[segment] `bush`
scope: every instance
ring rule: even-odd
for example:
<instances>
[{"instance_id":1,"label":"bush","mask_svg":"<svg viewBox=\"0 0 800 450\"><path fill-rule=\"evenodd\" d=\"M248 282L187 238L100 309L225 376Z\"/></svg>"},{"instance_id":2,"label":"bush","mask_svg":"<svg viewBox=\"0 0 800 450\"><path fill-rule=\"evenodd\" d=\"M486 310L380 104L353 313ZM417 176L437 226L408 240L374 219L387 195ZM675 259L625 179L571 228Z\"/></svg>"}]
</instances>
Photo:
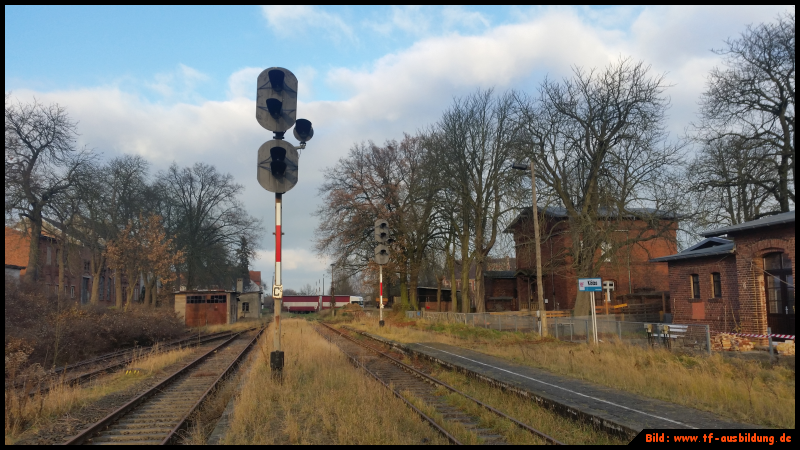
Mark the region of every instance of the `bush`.
<instances>
[{"instance_id":1,"label":"bush","mask_svg":"<svg viewBox=\"0 0 800 450\"><path fill-rule=\"evenodd\" d=\"M157 308L134 307L128 312L102 306L82 306L75 302L62 300L59 304L54 295L37 286L16 283L7 279L5 286L5 345L24 343L32 349L27 362L31 364L38 363L45 367L72 363L100 354L135 345L150 345L156 341L174 339L185 332L184 324L170 308Z\"/></svg>"}]
</instances>

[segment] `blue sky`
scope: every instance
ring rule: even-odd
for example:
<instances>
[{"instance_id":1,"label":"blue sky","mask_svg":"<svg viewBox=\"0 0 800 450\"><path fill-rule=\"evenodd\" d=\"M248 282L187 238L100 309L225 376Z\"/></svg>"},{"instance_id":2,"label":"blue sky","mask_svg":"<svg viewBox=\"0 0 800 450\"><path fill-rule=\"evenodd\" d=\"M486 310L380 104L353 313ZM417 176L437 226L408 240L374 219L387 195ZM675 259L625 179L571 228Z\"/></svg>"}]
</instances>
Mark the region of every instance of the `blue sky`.
<instances>
[{"instance_id":1,"label":"blue sky","mask_svg":"<svg viewBox=\"0 0 800 450\"><path fill-rule=\"evenodd\" d=\"M300 80L299 115L314 122L315 136L301 156L299 184L285 197L284 286L295 288L319 280L328 263L313 254L314 211L319 205L317 190L328 168L357 141L397 139L435 121L453 98L483 88L533 90L546 75L557 79L569 75L572 66L601 67L626 56L649 63L654 74L666 73L672 105L668 126L676 137L692 122L708 71L722 61L709 50L722 47L725 39L739 35L747 24L773 20L787 6L527 7L319 7L303 6L169 7L163 6L131 7L5 6L5 91L21 101L58 102L79 122L80 141L108 158L123 153L139 154L151 161L154 173L174 161L184 167L204 160L233 175L246 189L243 198L252 214L263 219L267 227L256 267L269 280L273 271L273 197L258 186L255 175L256 151L270 136L254 119L255 79L262 69L275 65L291 69Z\"/></svg>"}]
</instances>

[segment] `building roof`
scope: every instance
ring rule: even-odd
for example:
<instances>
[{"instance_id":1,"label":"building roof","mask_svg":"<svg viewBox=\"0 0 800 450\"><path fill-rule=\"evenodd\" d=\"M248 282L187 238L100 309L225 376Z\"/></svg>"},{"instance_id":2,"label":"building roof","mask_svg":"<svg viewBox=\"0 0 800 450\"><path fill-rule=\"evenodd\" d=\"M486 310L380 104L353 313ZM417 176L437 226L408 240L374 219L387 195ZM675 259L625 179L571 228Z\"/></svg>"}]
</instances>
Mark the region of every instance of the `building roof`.
<instances>
[{"instance_id":1,"label":"building roof","mask_svg":"<svg viewBox=\"0 0 800 450\"><path fill-rule=\"evenodd\" d=\"M671 220L679 218L674 212L667 212L652 208L627 208L621 215L617 209L601 207L598 210L598 217L607 217L635 219L645 216L654 216L663 219ZM542 211L545 216L559 219L568 218L568 212L566 208L560 207L548 207L542 207ZM512 228L522 220L532 215L532 207L523 207L518 215L508 226L503 232L510 233Z\"/></svg>"},{"instance_id":2,"label":"building roof","mask_svg":"<svg viewBox=\"0 0 800 450\"><path fill-rule=\"evenodd\" d=\"M513 270L507 270L503 271L485 271L484 273L485 277L490 278L496 279L505 278L516 278L516 272Z\"/></svg>"},{"instance_id":3,"label":"building roof","mask_svg":"<svg viewBox=\"0 0 800 450\"><path fill-rule=\"evenodd\" d=\"M256 284L256 285L261 286L261 271L251 271L253 270L249 271L249 276L250 280Z\"/></svg>"},{"instance_id":4,"label":"building roof","mask_svg":"<svg viewBox=\"0 0 800 450\"><path fill-rule=\"evenodd\" d=\"M734 254L734 242L726 239L715 237L710 237L696 244L677 254L651 259L650 262L665 262L720 255Z\"/></svg>"},{"instance_id":5,"label":"building roof","mask_svg":"<svg viewBox=\"0 0 800 450\"><path fill-rule=\"evenodd\" d=\"M739 232L779 225L793 223L795 222L795 210L783 213L777 214L765 217L755 220L713 230L708 230L700 234L706 237L719 236Z\"/></svg>"}]
</instances>

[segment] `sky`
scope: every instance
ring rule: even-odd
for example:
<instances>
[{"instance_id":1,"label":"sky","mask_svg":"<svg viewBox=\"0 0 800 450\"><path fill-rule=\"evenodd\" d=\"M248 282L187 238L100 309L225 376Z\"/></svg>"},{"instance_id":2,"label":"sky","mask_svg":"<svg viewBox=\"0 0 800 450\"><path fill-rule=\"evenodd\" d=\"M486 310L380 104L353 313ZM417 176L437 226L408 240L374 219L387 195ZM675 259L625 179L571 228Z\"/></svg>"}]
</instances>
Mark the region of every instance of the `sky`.
<instances>
[{"instance_id":1,"label":"sky","mask_svg":"<svg viewBox=\"0 0 800 450\"><path fill-rule=\"evenodd\" d=\"M431 125L455 99L481 89L514 89L532 93L545 77L558 80L571 75L573 68L600 68L626 57L647 62L654 75L665 74L669 87L668 127L674 137L681 136L696 117L697 107L709 70L723 62L712 50L723 48L725 39L737 37L750 24L772 21L788 6L732 6L504 7L445 7L187 6L5 6L5 90L14 100L61 104L79 124L79 145L96 150L106 160L122 154L138 154L150 161L153 174L174 162L183 168L201 162L212 164L245 187L241 198L250 214L264 221L265 228L253 269L262 271L262 280L271 280L274 270L274 195L260 187L256 179L257 149L273 135L255 121L256 78L263 69L276 66L290 69L299 79L298 116L312 121L316 133L300 156L298 184L283 197L283 287L297 289L307 284L317 286L330 262L315 255L313 243L321 197L319 190L327 172L354 144L371 140L379 144Z\"/></svg>"}]
</instances>

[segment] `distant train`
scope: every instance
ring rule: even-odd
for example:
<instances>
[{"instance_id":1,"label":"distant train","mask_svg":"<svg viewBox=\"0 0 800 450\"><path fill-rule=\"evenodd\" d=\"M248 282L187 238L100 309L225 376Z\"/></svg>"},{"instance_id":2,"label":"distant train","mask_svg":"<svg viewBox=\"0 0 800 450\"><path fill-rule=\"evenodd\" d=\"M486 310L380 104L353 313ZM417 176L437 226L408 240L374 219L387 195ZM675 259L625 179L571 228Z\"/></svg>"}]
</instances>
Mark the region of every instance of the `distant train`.
<instances>
[{"instance_id":1,"label":"distant train","mask_svg":"<svg viewBox=\"0 0 800 450\"><path fill-rule=\"evenodd\" d=\"M331 303L331 299L330 295L318 296L283 296L282 311L297 313L308 313L317 312L322 309L330 309ZM335 306L338 308L353 303L355 303L363 307L364 305L363 297L357 296L335 295Z\"/></svg>"}]
</instances>

